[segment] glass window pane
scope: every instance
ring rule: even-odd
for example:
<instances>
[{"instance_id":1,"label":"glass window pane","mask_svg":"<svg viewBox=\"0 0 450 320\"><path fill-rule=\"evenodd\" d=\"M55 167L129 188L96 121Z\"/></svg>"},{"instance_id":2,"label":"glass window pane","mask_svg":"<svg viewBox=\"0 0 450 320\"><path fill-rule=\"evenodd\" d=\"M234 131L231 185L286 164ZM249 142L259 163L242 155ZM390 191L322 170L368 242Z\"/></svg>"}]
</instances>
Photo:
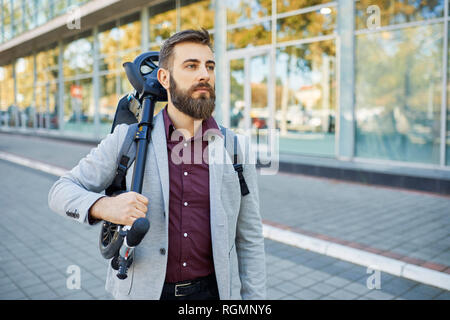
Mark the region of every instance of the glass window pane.
<instances>
[{"instance_id":1,"label":"glass window pane","mask_svg":"<svg viewBox=\"0 0 450 320\"><path fill-rule=\"evenodd\" d=\"M53 7L54 5L54 15L57 16L64 14L67 9L69 5L69 4L67 0L54 0Z\"/></svg>"},{"instance_id":2,"label":"glass window pane","mask_svg":"<svg viewBox=\"0 0 450 320\"><path fill-rule=\"evenodd\" d=\"M59 119L58 112L59 110L57 106L58 96L58 86L56 82L51 83L49 82L42 85L37 85L35 89L36 91L35 105L36 107L36 122L35 126L39 128L54 129L58 129L59 127L58 123Z\"/></svg>"},{"instance_id":3,"label":"glass window pane","mask_svg":"<svg viewBox=\"0 0 450 320\"><path fill-rule=\"evenodd\" d=\"M13 17L14 23L13 28L14 36L16 36L20 34L24 31L23 26L23 20L22 13L23 15L22 1L13 1Z\"/></svg>"},{"instance_id":4,"label":"glass window pane","mask_svg":"<svg viewBox=\"0 0 450 320\"><path fill-rule=\"evenodd\" d=\"M232 0L226 1L227 11L227 24L233 24L250 21L260 18L266 17L272 15L272 0Z\"/></svg>"},{"instance_id":5,"label":"glass window pane","mask_svg":"<svg viewBox=\"0 0 450 320\"><path fill-rule=\"evenodd\" d=\"M269 44L271 43L271 26L270 22L266 22L241 28L237 28L227 31L227 49L238 49L253 46L257 46Z\"/></svg>"},{"instance_id":6,"label":"glass window pane","mask_svg":"<svg viewBox=\"0 0 450 320\"><path fill-rule=\"evenodd\" d=\"M57 81L58 75L58 47L55 46L47 50L38 52L36 55L36 75L38 84L44 84L44 83Z\"/></svg>"},{"instance_id":7,"label":"glass window pane","mask_svg":"<svg viewBox=\"0 0 450 320\"><path fill-rule=\"evenodd\" d=\"M264 55L254 56L250 58L249 66L250 68L250 75L251 107L250 114L252 127L263 128L267 128L268 112L268 88L269 66L269 56L265 53Z\"/></svg>"},{"instance_id":8,"label":"glass window pane","mask_svg":"<svg viewBox=\"0 0 450 320\"><path fill-rule=\"evenodd\" d=\"M150 30L149 34L151 43L160 43L164 40L168 38L177 31L177 20L176 1L169 1L153 6L149 8L150 16L149 26Z\"/></svg>"},{"instance_id":9,"label":"glass window pane","mask_svg":"<svg viewBox=\"0 0 450 320\"><path fill-rule=\"evenodd\" d=\"M132 49L141 48L141 38L142 32L141 28L140 13L136 13L124 18L119 20L118 35L118 45L120 51L128 51Z\"/></svg>"},{"instance_id":10,"label":"glass window pane","mask_svg":"<svg viewBox=\"0 0 450 320\"><path fill-rule=\"evenodd\" d=\"M116 109L118 101L118 97L116 87L116 73L111 73L106 75L100 76L100 104L99 108L100 116L100 121L103 128L103 124L109 124L109 128L112 123Z\"/></svg>"},{"instance_id":11,"label":"glass window pane","mask_svg":"<svg viewBox=\"0 0 450 320\"><path fill-rule=\"evenodd\" d=\"M34 69L33 56L27 56L16 60L15 69L17 91L16 102L19 109L23 112L29 108L33 108L33 99ZM24 112L22 116L26 117L27 115ZM24 119L24 122L27 121L27 119Z\"/></svg>"},{"instance_id":12,"label":"glass window pane","mask_svg":"<svg viewBox=\"0 0 450 320\"><path fill-rule=\"evenodd\" d=\"M64 126L64 130L80 133L93 133L94 129L93 123L94 111L94 107L92 91L92 78L88 78L84 79L71 81L66 81L64 85L65 90L64 95L64 118L65 122Z\"/></svg>"},{"instance_id":13,"label":"glass window pane","mask_svg":"<svg viewBox=\"0 0 450 320\"><path fill-rule=\"evenodd\" d=\"M12 24L11 15L11 9L10 2L8 1L3 1L2 11L3 17L4 38L4 41L11 39L12 35L12 27L11 22Z\"/></svg>"},{"instance_id":14,"label":"glass window pane","mask_svg":"<svg viewBox=\"0 0 450 320\"><path fill-rule=\"evenodd\" d=\"M0 110L6 111L8 107L14 103L14 87L13 72L13 68L11 64L3 66L0 67Z\"/></svg>"},{"instance_id":15,"label":"glass window pane","mask_svg":"<svg viewBox=\"0 0 450 320\"><path fill-rule=\"evenodd\" d=\"M335 44L334 40L328 40L302 45L284 47L277 50L276 106L275 117L276 128L280 129L280 152L321 155L334 155L336 104L336 73Z\"/></svg>"},{"instance_id":16,"label":"glass window pane","mask_svg":"<svg viewBox=\"0 0 450 320\"><path fill-rule=\"evenodd\" d=\"M235 59L230 61L230 123L230 128L236 129L234 128L245 129L244 116L245 112L244 108L245 104L244 93L245 76L244 67L244 59Z\"/></svg>"},{"instance_id":17,"label":"glass window pane","mask_svg":"<svg viewBox=\"0 0 450 320\"><path fill-rule=\"evenodd\" d=\"M136 57L142 53L142 51L139 47L138 49L134 49L121 53L119 57L119 67L122 71L123 69L123 63L128 62L132 62Z\"/></svg>"},{"instance_id":18,"label":"glass window pane","mask_svg":"<svg viewBox=\"0 0 450 320\"><path fill-rule=\"evenodd\" d=\"M36 84L35 93L36 127L40 128L55 129L59 128L58 122L59 118L58 114L59 110L57 106L58 98L58 84L57 84L59 68L58 67L58 59L59 51L58 47L55 45L46 50L36 53Z\"/></svg>"},{"instance_id":19,"label":"glass window pane","mask_svg":"<svg viewBox=\"0 0 450 320\"><path fill-rule=\"evenodd\" d=\"M42 85L37 85L35 89L35 95L36 117L36 127L41 128L45 128L46 126L45 115L47 107L47 97L46 86Z\"/></svg>"},{"instance_id":20,"label":"glass window pane","mask_svg":"<svg viewBox=\"0 0 450 320\"><path fill-rule=\"evenodd\" d=\"M447 68L448 66L447 75L447 114L446 112L447 120L447 124L446 145L446 163L449 167L450 163L450 50L448 51L447 60ZM450 29L449 27L448 34L448 42L450 45Z\"/></svg>"},{"instance_id":21,"label":"glass window pane","mask_svg":"<svg viewBox=\"0 0 450 320\"><path fill-rule=\"evenodd\" d=\"M80 39L74 40L64 45L63 54L63 67L64 77L69 77L73 76L77 74L84 74L91 73L93 69L93 38L90 31L82 37L80 34Z\"/></svg>"},{"instance_id":22,"label":"glass window pane","mask_svg":"<svg viewBox=\"0 0 450 320\"><path fill-rule=\"evenodd\" d=\"M133 92L134 89L130 83L124 71L119 74L120 78L119 85L119 95L122 96L130 92Z\"/></svg>"},{"instance_id":23,"label":"glass window pane","mask_svg":"<svg viewBox=\"0 0 450 320\"><path fill-rule=\"evenodd\" d=\"M25 30L29 30L35 27L36 26L35 21L35 2L33 1L25 1L25 17L24 21L25 25Z\"/></svg>"},{"instance_id":24,"label":"glass window pane","mask_svg":"<svg viewBox=\"0 0 450 320\"><path fill-rule=\"evenodd\" d=\"M98 57L99 61L99 70L107 70L111 71L119 69L120 67L118 59L119 41L119 29L116 27L114 22L110 23L99 28L98 38L99 48L99 53Z\"/></svg>"},{"instance_id":25,"label":"glass window pane","mask_svg":"<svg viewBox=\"0 0 450 320\"><path fill-rule=\"evenodd\" d=\"M202 28L207 29L214 29L214 5L213 1L209 0L181 0L180 17L180 26L181 30L188 29L198 29Z\"/></svg>"},{"instance_id":26,"label":"glass window pane","mask_svg":"<svg viewBox=\"0 0 450 320\"><path fill-rule=\"evenodd\" d=\"M333 7L328 10L316 10L318 11L288 17L277 20L277 41L280 42L314 37L331 34L333 33L336 27L336 8Z\"/></svg>"},{"instance_id":27,"label":"glass window pane","mask_svg":"<svg viewBox=\"0 0 450 320\"><path fill-rule=\"evenodd\" d=\"M51 0L40 0L38 4L37 17L37 24L40 25L45 23L51 19Z\"/></svg>"},{"instance_id":28,"label":"glass window pane","mask_svg":"<svg viewBox=\"0 0 450 320\"><path fill-rule=\"evenodd\" d=\"M356 29L370 29L377 26L385 26L429 19L442 17L444 12L444 6L445 0L405 0L401 1L397 0L360 0L355 2L355 17Z\"/></svg>"},{"instance_id":29,"label":"glass window pane","mask_svg":"<svg viewBox=\"0 0 450 320\"><path fill-rule=\"evenodd\" d=\"M356 156L361 157L375 158L411 162L439 164L440 154L440 137L442 80L443 24L439 23L416 27L356 36L355 108L356 120Z\"/></svg>"},{"instance_id":30,"label":"glass window pane","mask_svg":"<svg viewBox=\"0 0 450 320\"><path fill-rule=\"evenodd\" d=\"M283 13L300 9L312 6L323 4L330 2L332 1L330 0L276 0L277 2L277 13Z\"/></svg>"}]
</instances>

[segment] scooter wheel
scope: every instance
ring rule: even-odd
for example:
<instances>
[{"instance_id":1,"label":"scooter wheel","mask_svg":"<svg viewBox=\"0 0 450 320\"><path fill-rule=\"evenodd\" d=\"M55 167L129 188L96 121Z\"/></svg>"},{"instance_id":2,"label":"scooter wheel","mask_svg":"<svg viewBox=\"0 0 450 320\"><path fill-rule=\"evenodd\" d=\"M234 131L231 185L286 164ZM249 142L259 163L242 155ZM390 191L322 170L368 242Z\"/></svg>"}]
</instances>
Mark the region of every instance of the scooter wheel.
<instances>
[{"instance_id":1,"label":"scooter wheel","mask_svg":"<svg viewBox=\"0 0 450 320\"><path fill-rule=\"evenodd\" d=\"M103 222L102 229L100 233L99 241L99 245L100 251L102 255L105 259L109 259L115 256L119 250L123 242L124 238L119 232L119 225L108 222Z\"/></svg>"}]
</instances>

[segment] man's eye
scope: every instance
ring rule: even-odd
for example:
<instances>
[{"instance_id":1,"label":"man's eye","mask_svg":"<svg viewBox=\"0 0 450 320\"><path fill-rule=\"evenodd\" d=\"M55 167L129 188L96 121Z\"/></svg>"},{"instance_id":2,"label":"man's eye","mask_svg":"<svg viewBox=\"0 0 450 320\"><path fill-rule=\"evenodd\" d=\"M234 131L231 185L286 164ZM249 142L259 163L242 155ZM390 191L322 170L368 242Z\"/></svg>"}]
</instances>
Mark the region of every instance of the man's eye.
<instances>
[{"instance_id":1,"label":"man's eye","mask_svg":"<svg viewBox=\"0 0 450 320\"><path fill-rule=\"evenodd\" d=\"M188 67L186 68L193 69L195 68L195 64L190 64L186 66Z\"/></svg>"},{"instance_id":2,"label":"man's eye","mask_svg":"<svg viewBox=\"0 0 450 320\"><path fill-rule=\"evenodd\" d=\"M208 69L212 71L216 68L213 66L208 66Z\"/></svg>"}]
</instances>

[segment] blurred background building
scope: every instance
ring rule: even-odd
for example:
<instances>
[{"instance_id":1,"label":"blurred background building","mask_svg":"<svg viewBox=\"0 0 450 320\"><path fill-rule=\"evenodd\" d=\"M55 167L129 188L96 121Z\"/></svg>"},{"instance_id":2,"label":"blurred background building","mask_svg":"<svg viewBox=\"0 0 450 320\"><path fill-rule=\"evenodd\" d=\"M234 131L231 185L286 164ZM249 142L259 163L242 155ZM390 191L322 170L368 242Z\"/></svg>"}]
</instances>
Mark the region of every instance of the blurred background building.
<instances>
[{"instance_id":1,"label":"blurred background building","mask_svg":"<svg viewBox=\"0 0 450 320\"><path fill-rule=\"evenodd\" d=\"M264 137L268 130L278 129L281 167L300 172L315 167L317 174L369 181L373 175L352 177L352 169L388 173L402 177L408 175L431 179L428 188L446 189L450 194L450 153L449 12L450 0L257 0L203 1L185 0L168 1L116 0L0 0L0 130L46 134L54 132L59 135L99 139L109 133L116 105L120 97L132 90L121 64L132 60L143 51L158 50L163 41L179 30L202 27L210 31L214 41L217 66L217 119L230 128L258 131L263 145L268 142ZM339 168L333 174L322 168ZM402 178L393 184L409 184Z\"/></svg>"}]
</instances>

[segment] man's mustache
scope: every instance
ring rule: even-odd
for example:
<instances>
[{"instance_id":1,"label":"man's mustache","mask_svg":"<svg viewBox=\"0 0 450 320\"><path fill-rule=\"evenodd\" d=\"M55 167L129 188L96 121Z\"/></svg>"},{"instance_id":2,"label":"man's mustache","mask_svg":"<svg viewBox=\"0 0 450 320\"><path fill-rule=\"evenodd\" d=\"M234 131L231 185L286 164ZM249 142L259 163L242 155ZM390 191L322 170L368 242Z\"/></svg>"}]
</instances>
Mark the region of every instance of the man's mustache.
<instances>
[{"instance_id":1,"label":"man's mustache","mask_svg":"<svg viewBox=\"0 0 450 320\"><path fill-rule=\"evenodd\" d=\"M196 85L195 85L190 89L190 93L192 93L196 90L200 89L204 89L208 90L208 92L212 95L216 94L213 87L207 83L200 83Z\"/></svg>"}]
</instances>

